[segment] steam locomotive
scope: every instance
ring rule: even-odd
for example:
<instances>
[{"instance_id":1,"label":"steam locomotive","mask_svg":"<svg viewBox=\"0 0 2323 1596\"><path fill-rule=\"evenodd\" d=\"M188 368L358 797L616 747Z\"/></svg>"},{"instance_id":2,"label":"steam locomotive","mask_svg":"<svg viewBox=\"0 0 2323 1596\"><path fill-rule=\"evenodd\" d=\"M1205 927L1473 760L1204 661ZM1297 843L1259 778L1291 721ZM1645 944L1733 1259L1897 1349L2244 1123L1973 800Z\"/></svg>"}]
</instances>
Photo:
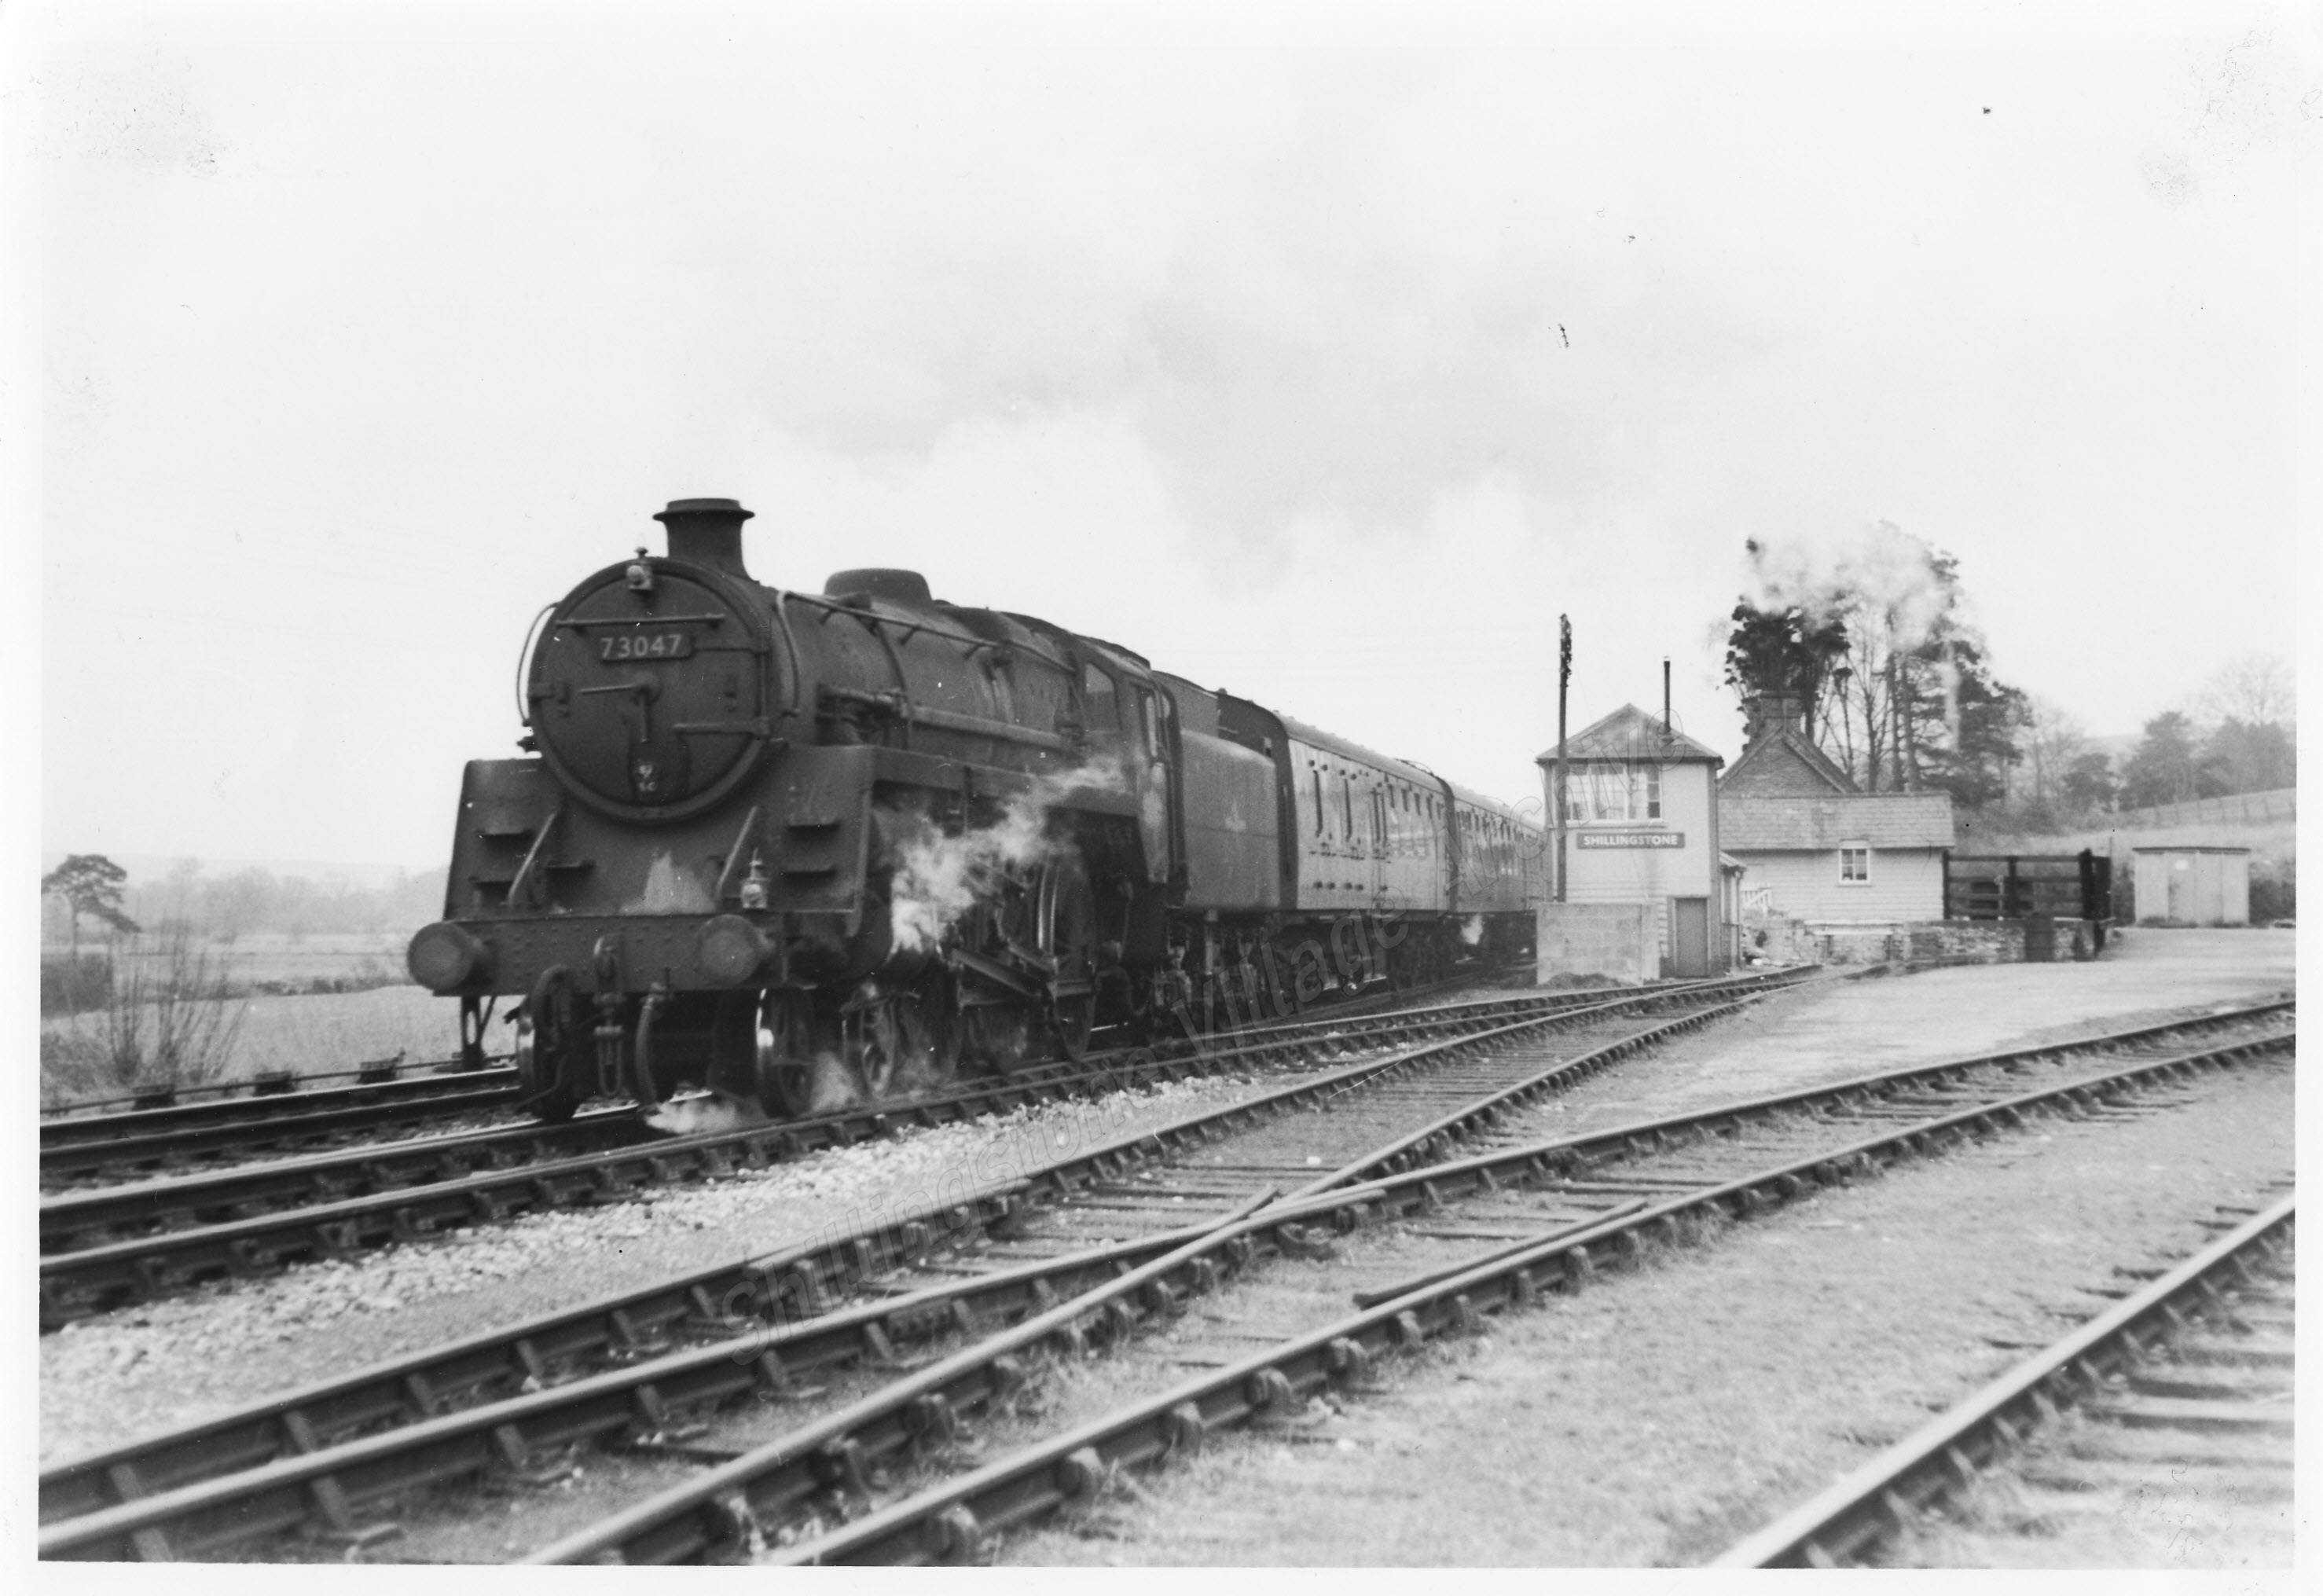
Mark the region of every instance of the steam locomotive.
<instances>
[{"instance_id":1,"label":"steam locomotive","mask_svg":"<svg viewBox=\"0 0 2323 1596\"><path fill-rule=\"evenodd\" d=\"M1133 1038L1293 1014L1339 994L1415 982L1530 947L1542 834L1506 806L1244 700L1159 672L1135 652L1025 616L942 603L908 570L847 570L813 594L763 586L744 567L741 527L753 514L730 499L688 499L661 510L667 547L599 569L536 619L520 672L523 758L469 762L460 793L445 918L416 934L407 961L420 986L460 1001L464 1052L474 1063L502 999L530 1111L557 1120L594 1094L629 1095L646 1106L700 1087L790 1117L1085 1050L1097 1032Z\"/></svg>"}]
</instances>

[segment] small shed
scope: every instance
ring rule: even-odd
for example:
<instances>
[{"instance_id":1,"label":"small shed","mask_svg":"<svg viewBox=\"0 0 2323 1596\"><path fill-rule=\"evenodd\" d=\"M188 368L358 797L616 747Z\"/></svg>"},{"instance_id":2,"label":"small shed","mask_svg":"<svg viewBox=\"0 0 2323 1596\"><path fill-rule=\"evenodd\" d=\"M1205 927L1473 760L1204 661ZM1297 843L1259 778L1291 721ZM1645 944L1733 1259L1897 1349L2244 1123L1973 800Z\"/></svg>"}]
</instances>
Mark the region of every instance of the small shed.
<instances>
[{"instance_id":1,"label":"small shed","mask_svg":"<svg viewBox=\"0 0 2323 1596\"><path fill-rule=\"evenodd\" d=\"M2162 922L2201 926L2245 926L2249 924L2249 851L2246 848L2202 846L2157 846L2133 848L2135 913L2140 923Z\"/></svg>"}]
</instances>

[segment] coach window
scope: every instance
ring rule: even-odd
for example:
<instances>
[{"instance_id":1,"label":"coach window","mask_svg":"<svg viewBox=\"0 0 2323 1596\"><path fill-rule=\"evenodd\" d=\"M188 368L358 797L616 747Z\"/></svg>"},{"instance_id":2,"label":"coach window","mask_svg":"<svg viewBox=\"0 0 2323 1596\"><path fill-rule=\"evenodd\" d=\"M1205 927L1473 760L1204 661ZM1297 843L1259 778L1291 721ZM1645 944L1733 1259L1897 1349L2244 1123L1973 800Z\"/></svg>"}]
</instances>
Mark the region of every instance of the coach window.
<instances>
[{"instance_id":1,"label":"coach window","mask_svg":"<svg viewBox=\"0 0 2323 1596\"><path fill-rule=\"evenodd\" d=\"M1870 851L1867 842L1842 844L1840 849L1840 880L1842 885L1869 885L1868 863Z\"/></svg>"}]
</instances>

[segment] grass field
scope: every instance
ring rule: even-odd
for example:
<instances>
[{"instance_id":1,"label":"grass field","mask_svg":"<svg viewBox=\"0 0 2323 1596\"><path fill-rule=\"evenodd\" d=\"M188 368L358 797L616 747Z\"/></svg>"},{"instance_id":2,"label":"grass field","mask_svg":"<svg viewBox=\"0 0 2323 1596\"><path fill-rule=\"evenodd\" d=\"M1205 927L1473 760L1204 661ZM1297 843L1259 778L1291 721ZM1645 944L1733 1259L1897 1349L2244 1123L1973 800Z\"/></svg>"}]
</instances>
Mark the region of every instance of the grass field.
<instances>
[{"instance_id":1,"label":"grass field","mask_svg":"<svg viewBox=\"0 0 2323 1596\"><path fill-rule=\"evenodd\" d=\"M404 961L409 932L317 934L297 938L278 934L248 934L229 942L211 940L205 944L208 954L235 985L255 989L288 985L303 987L328 982L380 986L408 981Z\"/></svg>"},{"instance_id":2,"label":"grass field","mask_svg":"<svg viewBox=\"0 0 2323 1596\"><path fill-rule=\"evenodd\" d=\"M409 984L351 993L255 996L226 1000L225 1014L240 1010L240 1025L214 1079L231 1080L281 1069L299 1076L351 1069L361 1064L400 1056L406 1067L443 1060L457 1053L457 1004ZM51 1017L41 1022L42 1101L50 1105L75 1100L111 1096L124 1089L103 1071L103 1022L94 1015ZM486 1038L488 1050L506 1050L505 1028Z\"/></svg>"},{"instance_id":3,"label":"grass field","mask_svg":"<svg viewBox=\"0 0 2323 1596\"><path fill-rule=\"evenodd\" d=\"M401 1054L407 1065L453 1057L458 1047L457 1003L408 985L355 993L251 997L232 1067L237 1075L284 1069L299 1073L341 1069Z\"/></svg>"}]
</instances>

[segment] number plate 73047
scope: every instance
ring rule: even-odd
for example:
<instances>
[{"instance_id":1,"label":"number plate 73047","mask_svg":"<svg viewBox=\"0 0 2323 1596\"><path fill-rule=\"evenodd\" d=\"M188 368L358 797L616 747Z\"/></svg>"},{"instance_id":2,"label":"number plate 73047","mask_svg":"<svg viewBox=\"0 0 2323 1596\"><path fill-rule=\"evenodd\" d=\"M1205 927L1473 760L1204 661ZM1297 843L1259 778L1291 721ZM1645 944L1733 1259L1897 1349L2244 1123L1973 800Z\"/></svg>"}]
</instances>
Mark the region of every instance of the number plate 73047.
<instances>
[{"instance_id":1,"label":"number plate 73047","mask_svg":"<svg viewBox=\"0 0 2323 1596\"><path fill-rule=\"evenodd\" d=\"M684 630L650 631L641 630L600 637L601 660L610 662L680 658L691 656L693 637L690 632Z\"/></svg>"}]
</instances>

